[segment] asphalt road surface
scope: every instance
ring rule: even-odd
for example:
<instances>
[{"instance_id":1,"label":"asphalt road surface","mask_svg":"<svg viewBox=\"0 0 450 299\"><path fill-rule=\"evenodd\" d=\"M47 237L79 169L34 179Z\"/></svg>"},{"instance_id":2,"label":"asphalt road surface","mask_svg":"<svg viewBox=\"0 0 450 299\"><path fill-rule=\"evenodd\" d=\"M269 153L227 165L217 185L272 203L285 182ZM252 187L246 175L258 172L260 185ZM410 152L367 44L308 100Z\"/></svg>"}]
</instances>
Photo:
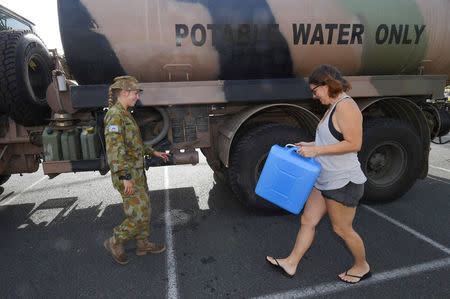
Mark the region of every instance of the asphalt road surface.
<instances>
[{"instance_id":1,"label":"asphalt road surface","mask_svg":"<svg viewBox=\"0 0 450 299\"><path fill-rule=\"evenodd\" d=\"M147 172L152 205L151 241L165 242L168 250L162 254L139 256L134 255L135 242L127 242L126 249L131 261L127 266L117 265L103 247L103 241L110 236L113 228L124 219L119 193L113 190L109 175L103 176L95 172L60 175L50 181L40 170L34 174L15 175L2 187L6 188L0 197L0 293L2 298L260 298L288 298L309 297L332 298L450 298L450 145L433 145L428 178L418 181L408 193L396 201L375 205L359 205L354 226L365 241L368 259L374 276L354 286L337 280L337 275L351 266L352 258L344 244L332 231L329 219L325 217L318 227L314 243L300 264L296 275L292 278L284 277L265 262L265 255L284 257L288 255L293 245L299 225L299 216L287 214L274 214L247 210L234 198L230 189L224 183L214 181L212 172L203 158L197 166L175 166L152 168Z\"/></svg>"}]
</instances>

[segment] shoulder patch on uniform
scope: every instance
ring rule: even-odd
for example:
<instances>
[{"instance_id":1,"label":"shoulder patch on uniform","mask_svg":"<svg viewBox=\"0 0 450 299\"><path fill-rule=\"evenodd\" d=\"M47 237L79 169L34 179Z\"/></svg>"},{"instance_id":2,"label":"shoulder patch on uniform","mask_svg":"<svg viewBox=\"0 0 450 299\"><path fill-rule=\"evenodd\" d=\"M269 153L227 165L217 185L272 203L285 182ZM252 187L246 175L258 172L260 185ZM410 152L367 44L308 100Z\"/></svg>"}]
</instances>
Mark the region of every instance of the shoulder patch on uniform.
<instances>
[{"instance_id":1,"label":"shoulder patch on uniform","mask_svg":"<svg viewBox=\"0 0 450 299\"><path fill-rule=\"evenodd\" d=\"M118 125L111 125L108 127L108 131L111 132L119 132L119 128Z\"/></svg>"}]
</instances>

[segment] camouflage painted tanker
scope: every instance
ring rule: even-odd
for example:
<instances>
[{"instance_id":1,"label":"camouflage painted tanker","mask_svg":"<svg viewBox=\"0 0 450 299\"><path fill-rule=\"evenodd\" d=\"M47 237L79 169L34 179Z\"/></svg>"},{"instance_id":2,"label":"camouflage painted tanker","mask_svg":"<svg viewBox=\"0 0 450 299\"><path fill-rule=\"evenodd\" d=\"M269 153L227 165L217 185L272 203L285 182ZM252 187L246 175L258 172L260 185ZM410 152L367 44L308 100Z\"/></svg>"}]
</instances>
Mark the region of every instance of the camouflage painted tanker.
<instances>
[{"instance_id":1,"label":"camouflage painted tanker","mask_svg":"<svg viewBox=\"0 0 450 299\"><path fill-rule=\"evenodd\" d=\"M0 173L6 174L35 171L41 161L45 173L52 177L61 173L98 170L102 173L108 172L103 145L103 118L107 104L108 86L116 76L127 74L137 76L144 89L139 106L133 110L145 141L159 150L170 150L173 154L172 164L195 163L198 159L195 148L201 149L217 178L227 181L239 199L250 205L267 206L266 202L255 196L254 189L271 145L313 139L317 123L327 108L314 101L305 78L316 67L325 63L337 66L352 84L351 96L355 98L364 116L364 138L359 157L363 170L368 178L364 194L367 200L379 201L397 198L411 188L417 178L427 177L430 139L447 134L450 128L448 104L442 95L450 72L450 2L446 0L407 0L389 1L325 0L321 1L271 0L226 1L188 0L140 0L120 1L58 0L58 8L61 36L68 65L77 83L64 79L64 73L58 63L45 97L52 113L52 122L32 129L16 124L9 126L9 137L0 137L0 145L22 142L20 155L13 151L9 162L0 163ZM94 126L100 147L91 159L56 157L49 154L48 130L63 133L73 129ZM31 135L44 132L41 144ZM161 165L160 161L148 159L147 166ZM25 134L10 136L17 126ZM32 164L30 157L38 157Z\"/></svg>"},{"instance_id":2,"label":"camouflage painted tanker","mask_svg":"<svg viewBox=\"0 0 450 299\"><path fill-rule=\"evenodd\" d=\"M439 74L450 75L450 30L450 2L446 0L422 0L378 1L342 0L306 1L286 0L246 1L136 0L111 4L109 0L97 1L77 1L59 0L59 12L62 42L72 72L81 84L94 84L109 83L116 74L133 74L142 82L157 82L183 78L169 78L170 67L179 73L188 72L190 80L231 80L273 78L307 77L316 66L325 63L335 65L346 75L373 75L424 74Z\"/></svg>"}]
</instances>

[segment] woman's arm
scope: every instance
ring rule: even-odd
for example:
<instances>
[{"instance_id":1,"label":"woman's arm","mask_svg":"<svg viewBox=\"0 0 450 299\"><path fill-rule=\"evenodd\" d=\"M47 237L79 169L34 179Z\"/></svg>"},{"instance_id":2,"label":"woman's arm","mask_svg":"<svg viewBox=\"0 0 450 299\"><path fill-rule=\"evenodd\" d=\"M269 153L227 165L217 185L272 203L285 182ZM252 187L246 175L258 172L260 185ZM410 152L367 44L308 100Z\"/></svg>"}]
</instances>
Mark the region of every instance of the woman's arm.
<instances>
[{"instance_id":1,"label":"woman's arm","mask_svg":"<svg viewBox=\"0 0 450 299\"><path fill-rule=\"evenodd\" d=\"M295 143L295 146L301 148L299 147L306 146L314 146L315 144L314 140L313 142L301 142Z\"/></svg>"},{"instance_id":2,"label":"woman's arm","mask_svg":"<svg viewBox=\"0 0 450 299\"><path fill-rule=\"evenodd\" d=\"M352 100L343 100L336 106L334 115L337 123L336 129L340 130L343 134L344 140L336 144L320 146L311 146L303 147L299 150L299 154L306 157L313 157L317 155L338 154L353 152L357 152L360 150L362 143L362 115L356 103Z\"/></svg>"}]
</instances>

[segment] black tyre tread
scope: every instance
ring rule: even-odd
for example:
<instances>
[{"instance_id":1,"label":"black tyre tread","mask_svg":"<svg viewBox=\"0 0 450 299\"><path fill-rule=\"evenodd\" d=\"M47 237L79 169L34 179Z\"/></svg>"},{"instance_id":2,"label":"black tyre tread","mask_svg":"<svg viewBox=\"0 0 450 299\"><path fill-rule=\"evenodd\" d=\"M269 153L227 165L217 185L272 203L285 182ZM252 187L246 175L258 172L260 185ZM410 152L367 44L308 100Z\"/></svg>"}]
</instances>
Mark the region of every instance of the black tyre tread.
<instances>
[{"instance_id":1,"label":"black tyre tread","mask_svg":"<svg viewBox=\"0 0 450 299\"><path fill-rule=\"evenodd\" d=\"M236 134L234 138L230 152L230 162L235 157L237 148L237 144L243 140L245 136L247 136L250 131L252 135L259 133L251 131L258 131L258 128L264 127L268 126L269 127L281 125L282 124L269 122L265 122L256 122L248 124L242 126ZM230 187L235 195L238 199L246 204L247 204L244 194L240 194L239 188L236 183L237 177L236 169L233 171L230 165L226 170L225 176L227 179ZM252 138L249 135L248 138ZM245 146L241 146L242 149Z\"/></svg>"},{"instance_id":2,"label":"black tyre tread","mask_svg":"<svg viewBox=\"0 0 450 299\"><path fill-rule=\"evenodd\" d=\"M280 135L276 135L274 134L267 136L267 140L274 140L269 144L279 144L284 146L286 143L300 141L296 138L301 138L305 141L314 138L296 127L284 124L276 123L267 123L260 126L248 130L245 135L241 135L241 138L234 143L230 160L230 165L228 172L229 183L232 190L236 197L246 205L252 207L267 209L279 209L270 203L265 201L259 201L256 203L257 194L254 194L254 190L244 190L240 184L242 181L239 176L240 169L239 168L239 158L243 153L247 152L249 148L255 144L254 138L263 134L268 134L269 131L280 130L280 132L287 132L292 131L292 135L280 138Z\"/></svg>"},{"instance_id":3,"label":"black tyre tread","mask_svg":"<svg viewBox=\"0 0 450 299\"><path fill-rule=\"evenodd\" d=\"M236 197L243 203L248 206L250 205L247 199L239 186L238 182L239 178L239 172L238 167L236 164L240 153L245 152L248 147L248 143L255 135L259 135L263 131L275 127L282 126L277 123L266 123L259 126L253 126L244 130L246 131L236 135L237 141L233 145L230 158L230 165L228 171L229 185Z\"/></svg>"},{"instance_id":4,"label":"black tyre tread","mask_svg":"<svg viewBox=\"0 0 450 299\"><path fill-rule=\"evenodd\" d=\"M359 159L364 170L364 162L362 157L367 149L365 145L372 142L368 140L373 130L377 130L380 134L387 138L391 138L399 142L404 138L408 144L404 145L408 152L407 163L405 175L391 185L388 189L384 188L378 188L370 183L369 178L365 185L365 191L363 201L368 202L381 202L390 201L399 198L411 188L419 176L423 162L424 149L420 137L411 125L403 121L390 118L373 118L364 120L363 127L363 141L361 150L358 154ZM396 131L402 133L397 136L388 136Z\"/></svg>"},{"instance_id":5,"label":"black tyre tread","mask_svg":"<svg viewBox=\"0 0 450 299\"><path fill-rule=\"evenodd\" d=\"M26 34L36 34L30 31L24 31L10 30L0 32L0 113L6 113L14 120L18 123L25 125L41 125L49 122L44 118L49 116L50 110L45 100L37 102L24 99L24 96L20 94L19 85L16 70L16 49L22 36ZM53 66L53 62L49 63Z\"/></svg>"},{"instance_id":6,"label":"black tyre tread","mask_svg":"<svg viewBox=\"0 0 450 299\"><path fill-rule=\"evenodd\" d=\"M11 176L10 174L2 174L4 175L0 175L0 185L2 185L6 182L8 181Z\"/></svg>"}]
</instances>

